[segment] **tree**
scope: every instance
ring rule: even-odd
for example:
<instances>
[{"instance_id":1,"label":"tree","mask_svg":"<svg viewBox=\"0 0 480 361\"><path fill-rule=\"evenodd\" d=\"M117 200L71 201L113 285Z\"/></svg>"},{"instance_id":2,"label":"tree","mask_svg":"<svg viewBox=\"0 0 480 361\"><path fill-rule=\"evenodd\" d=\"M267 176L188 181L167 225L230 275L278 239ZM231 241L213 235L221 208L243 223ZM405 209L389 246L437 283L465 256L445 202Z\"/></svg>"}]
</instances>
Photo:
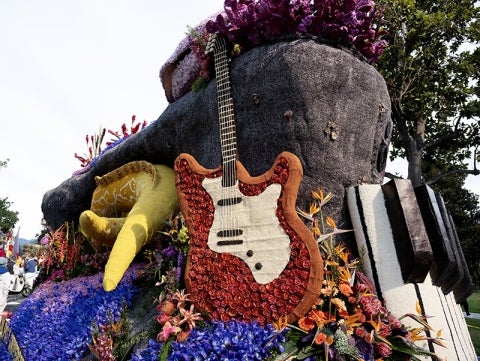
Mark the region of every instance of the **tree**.
<instances>
[{"instance_id":1,"label":"tree","mask_svg":"<svg viewBox=\"0 0 480 361\"><path fill-rule=\"evenodd\" d=\"M8 232L11 229L13 229L18 221L18 212L10 210L11 205L12 203L8 201L8 198L0 198L0 230L4 233ZM5 161L0 161L0 169L6 167L8 163L9 159Z\"/></svg>"},{"instance_id":2,"label":"tree","mask_svg":"<svg viewBox=\"0 0 480 361\"><path fill-rule=\"evenodd\" d=\"M8 232L8 230L13 229L18 221L18 212L10 210L10 209L12 203L8 201L8 198L0 198L0 230L4 233Z\"/></svg>"},{"instance_id":3,"label":"tree","mask_svg":"<svg viewBox=\"0 0 480 361\"><path fill-rule=\"evenodd\" d=\"M392 139L393 147L392 157L402 156L408 160L408 177L415 186L425 183L432 184L442 177L459 173L476 175L480 174L474 158L474 169L468 169L464 162L475 157L480 143L480 133L478 120L480 115L479 95L480 51L478 44L480 37L479 8L475 0L378 0L377 5L385 5L384 25L388 33L386 37L389 45L377 65L387 83L391 97L392 117L395 127ZM427 151L441 158L448 158L450 167L441 174L433 175L429 180L422 176L422 162Z\"/></svg>"},{"instance_id":4,"label":"tree","mask_svg":"<svg viewBox=\"0 0 480 361\"><path fill-rule=\"evenodd\" d=\"M475 0L378 0L376 5L385 5L384 25L389 34L385 37L390 44L376 65L388 84L391 100L392 118L394 125L392 158L400 156L408 160L408 177L414 186L426 183L441 193L452 216L467 259L469 269L476 283L480 282L479 266L480 250L475 244L480 227L480 211L478 197L462 188L467 174L480 175L477 167L480 139L480 102L479 78L480 72L480 50L477 44L480 38L479 3ZM467 163L468 159L474 165L469 169Z\"/></svg>"}]
</instances>

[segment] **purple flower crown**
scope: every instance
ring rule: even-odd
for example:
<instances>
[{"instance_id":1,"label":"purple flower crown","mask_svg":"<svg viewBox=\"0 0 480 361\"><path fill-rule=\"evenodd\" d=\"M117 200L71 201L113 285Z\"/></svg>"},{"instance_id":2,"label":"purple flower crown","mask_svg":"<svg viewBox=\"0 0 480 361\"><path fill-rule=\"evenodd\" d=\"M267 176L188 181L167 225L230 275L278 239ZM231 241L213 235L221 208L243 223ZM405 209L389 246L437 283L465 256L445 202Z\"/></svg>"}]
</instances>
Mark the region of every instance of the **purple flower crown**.
<instances>
[{"instance_id":1,"label":"purple flower crown","mask_svg":"<svg viewBox=\"0 0 480 361\"><path fill-rule=\"evenodd\" d=\"M211 56L204 53L209 34L217 33L226 37L234 46L234 56L243 53L259 45L302 38L313 38L324 43L350 49L370 64L377 61L387 46L387 42L383 38L387 31L381 27L384 8L377 9L374 0L224 0L224 10L213 15L189 31L190 35L181 42L173 54L161 68L160 75L168 102L176 101L192 89L202 88L212 77L213 69Z\"/></svg>"},{"instance_id":2,"label":"purple flower crown","mask_svg":"<svg viewBox=\"0 0 480 361\"><path fill-rule=\"evenodd\" d=\"M247 50L257 45L270 42L287 34L318 36L332 42L355 47L366 59L370 63L376 62L388 44L382 37L386 32L381 27L382 16L384 9L377 10L373 0L229 0L225 0L224 5L225 13L217 16L215 20L207 22L206 29L208 33L219 33L226 36L233 43L239 45L242 50Z\"/></svg>"}]
</instances>

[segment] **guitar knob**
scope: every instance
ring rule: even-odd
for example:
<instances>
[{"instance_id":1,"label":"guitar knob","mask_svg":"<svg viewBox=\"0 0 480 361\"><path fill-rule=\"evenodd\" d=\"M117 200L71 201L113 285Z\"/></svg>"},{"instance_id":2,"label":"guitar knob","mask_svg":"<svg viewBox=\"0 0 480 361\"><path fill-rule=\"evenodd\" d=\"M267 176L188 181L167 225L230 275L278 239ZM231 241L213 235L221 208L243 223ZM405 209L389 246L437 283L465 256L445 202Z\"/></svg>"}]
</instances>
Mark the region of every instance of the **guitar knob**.
<instances>
[{"instance_id":1,"label":"guitar knob","mask_svg":"<svg viewBox=\"0 0 480 361\"><path fill-rule=\"evenodd\" d=\"M254 253L253 250L248 250L246 254L248 257L252 257Z\"/></svg>"},{"instance_id":2,"label":"guitar knob","mask_svg":"<svg viewBox=\"0 0 480 361\"><path fill-rule=\"evenodd\" d=\"M262 268L262 264L260 263L256 263L255 265L255 269L260 270Z\"/></svg>"}]
</instances>

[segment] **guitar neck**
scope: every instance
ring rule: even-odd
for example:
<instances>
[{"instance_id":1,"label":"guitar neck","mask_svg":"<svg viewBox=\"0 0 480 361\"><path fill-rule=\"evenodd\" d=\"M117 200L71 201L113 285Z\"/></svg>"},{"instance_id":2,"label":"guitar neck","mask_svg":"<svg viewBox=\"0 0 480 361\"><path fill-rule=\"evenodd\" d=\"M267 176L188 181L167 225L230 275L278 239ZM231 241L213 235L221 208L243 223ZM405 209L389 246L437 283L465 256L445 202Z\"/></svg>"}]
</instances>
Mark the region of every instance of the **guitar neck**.
<instances>
[{"instance_id":1,"label":"guitar neck","mask_svg":"<svg viewBox=\"0 0 480 361\"><path fill-rule=\"evenodd\" d=\"M217 90L221 148L223 173L222 174L222 186L227 187L235 185L237 179L236 168L237 145L236 136L236 129L234 116L233 101L231 93L227 52L224 40L223 38L223 46L217 47L214 55Z\"/></svg>"}]
</instances>

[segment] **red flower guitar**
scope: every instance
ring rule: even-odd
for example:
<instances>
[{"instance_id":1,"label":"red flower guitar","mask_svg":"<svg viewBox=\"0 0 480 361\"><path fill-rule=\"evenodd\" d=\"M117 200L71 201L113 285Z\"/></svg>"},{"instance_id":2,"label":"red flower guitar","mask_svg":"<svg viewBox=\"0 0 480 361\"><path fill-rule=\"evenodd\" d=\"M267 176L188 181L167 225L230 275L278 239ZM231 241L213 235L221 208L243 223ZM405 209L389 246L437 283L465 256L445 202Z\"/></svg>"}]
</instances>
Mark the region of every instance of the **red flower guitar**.
<instances>
[{"instance_id":1,"label":"red flower guitar","mask_svg":"<svg viewBox=\"0 0 480 361\"><path fill-rule=\"evenodd\" d=\"M296 197L303 173L299 159L292 153L284 152L279 155L270 170L260 176L252 177L236 158L237 148L225 39L215 36L212 47L214 52L217 87L222 155L222 167L215 169L205 169L189 154L180 154L175 161L176 181L180 205L190 234L190 243L185 274L186 288L196 306L212 315L216 319L256 320L263 324L287 315L287 322L292 322L306 314L319 295L323 279L323 263L317 244L310 232L295 212Z\"/></svg>"}]
</instances>

